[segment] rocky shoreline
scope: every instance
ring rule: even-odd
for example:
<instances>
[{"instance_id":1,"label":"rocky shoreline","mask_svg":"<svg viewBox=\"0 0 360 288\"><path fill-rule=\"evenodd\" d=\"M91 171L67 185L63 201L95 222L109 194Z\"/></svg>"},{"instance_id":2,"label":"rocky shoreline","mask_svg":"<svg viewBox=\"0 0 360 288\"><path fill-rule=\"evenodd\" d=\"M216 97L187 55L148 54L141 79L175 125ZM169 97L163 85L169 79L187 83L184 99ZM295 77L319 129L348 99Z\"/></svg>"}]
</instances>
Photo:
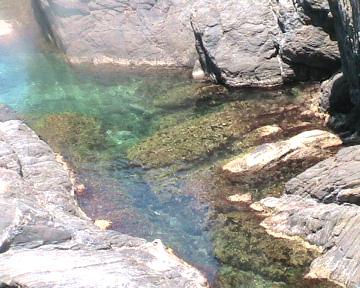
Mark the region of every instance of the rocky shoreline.
<instances>
[{"instance_id":1,"label":"rocky shoreline","mask_svg":"<svg viewBox=\"0 0 360 288\"><path fill-rule=\"evenodd\" d=\"M270 217L263 221L262 225L271 233L300 237L312 244L322 248L324 254L312 263L308 277L315 278L327 278L346 287L358 287L360 280L360 254L358 248L359 234L358 225L360 209L359 204L359 146L352 146L340 150L336 155L321 162L292 179L285 185L285 193L280 199L272 198L267 198L254 205L255 209L270 213Z\"/></svg>"},{"instance_id":2,"label":"rocky shoreline","mask_svg":"<svg viewBox=\"0 0 360 288\"><path fill-rule=\"evenodd\" d=\"M0 139L0 184L0 205L3 212L0 222L0 286L11 287L98 287L181 287L208 287L207 281L201 273L168 251L159 239L149 243L142 239L128 236L112 231L104 231L95 226L81 211L74 199L73 188L68 174L57 160L50 147L36 136L34 132L20 120L13 120L15 115L6 108L1 107Z\"/></svg>"},{"instance_id":3,"label":"rocky shoreline","mask_svg":"<svg viewBox=\"0 0 360 288\"><path fill-rule=\"evenodd\" d=\"M334 26L327 0L297 0L275 1L259 0L227 1L189 0L172 1L166 0L157 1L149 0L140 2L111 0L103 2L97 1L36 0L32 2L38 15L39 21L45 33L65 54L70 63L83 63L129 65L171 66L194 69L194 78L210 79L217 83L232 87L272 87L295 81L326 78L340 68L340 54L334 36Z\"/></svg>"},{"instance_id":4,"label":"rocky shoreline","mask_svg":"<svg viewBox=\"0 0 360 288\"><path fill-rule=\"evenodd\" d=\"M360 283L360 254L358 250L360 231L357 227L360 220L360 203L359 146L346 147L335 153L342 145L342 140L352 144L358 142L360 90L357 63L359 58L357 26L359 7L351 9L347 0L331 1L319 0L250 1L210 1L206 0L176 1L97 1L33 0L33 5L45 34L61 49L71 63L167 66L194 68L194 78L205 79L230 87L272 87L295 81L322 80L339 71L341 58L344 71L322 84L321 110L331 113L330 126L343 137L314 128L300 118L307 118L304 109L288 106L282 110L264 111L256 117L258 127L253 127L251 113L257 107L243 107L241 103L234 104L208 118L207 115L177 124L178 132L171 125L131 148L127 156L137 164L149 167L167 167L175 162L200 161L227 146L242 153L221 167L217 173L232 184L250 184L254 186L287 173L303 172L287 182L282 197L268 197L252 204L253 196L248 193L228 195L227 199L235 210L241 205L250 206L259 216L266 217L261 224L273 237L299 240L306 247L316 248L322 254L312 262L307 278L329 280L343 287L356 288ZM158 239L152 242L99 228L81 211L74 199L74 186L67 171L59 163L50 147L6 107L0 107L0 208L4 213L0 223L0 286L11 287L101 287L209 287L207 280L200 272L174 255ZM282 131L281 126L259 124L266 112L280 118L282 114L295 118L293 113L302 112L298 122L292 125L302 133L280 141L274 141ZM190 99L171 99L167 96L167 107L184 105ZM215 95L226 94L226 89L215 88ZM252 149L258 138L267 142ZM244 135L251 136L251 145L242 139ZM208 141L207 132L216 137ZM348 39L352 39L354 46L349 45ZM349 13L354 12L352 21ZM284 119L284 127L289 127ZM339 41L339 50L335 38Z\"/></svg>"}]
</instances>

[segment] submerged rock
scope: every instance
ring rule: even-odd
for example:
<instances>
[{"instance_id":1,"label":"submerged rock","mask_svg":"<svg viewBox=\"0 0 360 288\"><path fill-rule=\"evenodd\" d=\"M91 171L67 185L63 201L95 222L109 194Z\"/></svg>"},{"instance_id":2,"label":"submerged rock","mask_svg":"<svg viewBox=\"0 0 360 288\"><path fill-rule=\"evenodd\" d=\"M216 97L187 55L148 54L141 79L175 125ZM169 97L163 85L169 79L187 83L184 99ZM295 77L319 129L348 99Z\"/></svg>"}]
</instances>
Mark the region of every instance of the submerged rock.
<instances>
[{"instance_id":1,"label":"submerged rock","mask_svg":"<svg viewBox=\"0 0 360 288\"><path fill-rule=\"evenodd\" d=\"M338 137L328 132L319 130L313 130L304 132L287 140L273 143L268 143L257 147L254 151L241 156L230 162L222 167L224 174L229 178L235 181L245 182L252 181L254 178L261 179L260 174L266 174L268 178L271 172L275 172L282 167L288 167L296 165L304 167L306 162L314 163L314 161L323 159L330 154L332 149L339 147L342 143Z\"/></svg>"},{"instance_id":2,"label":"submerged rock","mask_svg":"<svg viewBox=\"0 0 360 288\"><path fill-rule=\"evenodd\" d=\"M297 99L289 99L287 95L293 95L284 90L283 98L277 100L260 98L260 102L255 97L261 97L261 92L257 91L253 94L255 99L235 101L221 105L203 114L197 113L174 113L172 118L164 118L160 129L152 135L144 139L128 150L128 158L148 167L155 167L186 163L192 161L205 161L226 151L238 153L253 146L266 141L273 141L277 138L289 137L306 129L315 129L319 127L316 116L310 109L311 98L317 93L298 91ZM205 86L201 89L209 89L214 86ZM228 96L241 98L237 94ZM216 96L219 89L214 87ZM176 115L181 116L177 119Z\"/></svg>"},{"instance_id":3,"label":"submerged rock","mask_svg":"<svg viewBox=\"0 0 360 288\"><path fill-rule=\"evenodd\" d=\"M359 203L359 175L358 161L360 157L360 146L354 146L341 149L336 156L319 163L288 182L285 190L286 194L279 198L266 198L258 203L264 211L270 212L271 216L264 220L262 224L270 233L278 237L303 239L308 243L318 246L322 249L323 254L312 262L309 272L307 276L311 278L329 279L346 287L358 287L360 283L360 267L359 238L360 232L357 224L360 220L360 207L351 203Z\"/></svg>"},{"instance_id":4,"label":"submerged rock","mask_svg":"<svg viewBox=\"0 0 360 288\"><path fill-rule=\"evenodd\" d=\"M248 193L244 193L246 194L235 194L227 197L227 201L228 200L231 202L237 202L247 204L251 204L253 200L252 194Z\"/></svg>"},{"instance_id":5,"label":"submerged rock","mask_svg":"<svg viewBox=\"0 0 360 288\"><path fill-rule=\"evenodd\" d=\"M356 224L360 218L360 210L358 206L353 205L319 204L316 200L293 195L286 195L279 199L275 198L266 198L260 202L263 208L274 214L262 222L262 226L264 226L270 234L280 238L303 239L308 243L315 245L321 248L323 252L321 256L315 259L310 266L310 271L307 275L308 278L323 279L328 279L345 287L357 287L360 283L359 272L360 254L357 248L359 244L359 232Z\"/></svg>"},{"instance_id":6,"label":"submerged rock","mask_svg":"<svg viewBox=\"0 0 360 288\"><path fill-rule=\"evenodd\" d=\"M101 130L101 124L99 120L94 117L84 115L77 113L71 113L67 112L63 113L45 115L34 123L34 125L40 136L48 142L56 150L61 151L65 147L72 151L72 156L76 158L79 162L94 157L94 148L105 144L105 137Z\"/></svg>"},{"instance_id":7,"label":"submerged rock","mask_svg":"<svg viewBox=\"0 0 360 288\"><path fill-rule=\"evenodd\" d=\"M218 260L223 264L220 270L219 281L222 287L228 288L235 287L307 287L305 281L298 281L301 279L305 269L318 254L317 250L308 250L294 241L290 241L282 239L275 239L266 233L265 229L259 225L261 219L252 213L246 212L230 212L232 213L219 214L217 218L213 237L214 253ZM308 287L318 287L315 285Z\"/></svg>"},{"instance_id":8,"label":"submerged rock","mask_svg":"<svg viewBox=\"0 0 360 288\"><path fill-rule=\"evenodd\" d=\"M33 131L20 121L15 119L0 123L0 208L2 215L0 222L0 286L13 287L121 287L208 287L205 278L195 269L167 251L159 239L149 244L143 239L128 236L112 231L103 231L97 227L84 215L75 202L73 196L74 191L68 174L57 160L49 146L38 138Z\"/></svg>"},{"instance_id":9,"label":"submerged rock","mask_svg":"<svg viewBox=\"0 0 360 288\"><path fill-rule=\"evenodd\" d=\"M251 132L255 134L255 137L263 138L275 136L283 131L282 128L277 125L267 125L258 128Z\"/></svg>"}]
</instances>

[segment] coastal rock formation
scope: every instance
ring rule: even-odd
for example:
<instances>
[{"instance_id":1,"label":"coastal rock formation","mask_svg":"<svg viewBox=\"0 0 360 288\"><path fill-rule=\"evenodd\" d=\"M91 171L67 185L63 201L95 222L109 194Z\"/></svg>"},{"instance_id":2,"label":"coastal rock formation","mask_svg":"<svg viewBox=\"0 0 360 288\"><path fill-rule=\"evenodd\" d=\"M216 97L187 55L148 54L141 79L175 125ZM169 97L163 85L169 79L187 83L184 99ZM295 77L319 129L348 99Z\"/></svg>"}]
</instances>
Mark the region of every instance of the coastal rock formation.
<instances>
[{"instance_id":1,"label":"coastal rock formation","mask_svg":"<svg viewBox=\"0 0 360 288\"><path fill-rule=\"evenodd\" d=\"M329 79L325 81L321 84L321 92L319 102L320 109L325 112L331 112L329 113L336 112L347 113L351 111L352 107L349 95L349 86L343 74L344 73L337 73Z\"/></svg>"},{"instance_id":2,"label":"coastal rock formation","mask_svg":"<svg viewBox=\"0 0 360 288\"><path fill-rule=\"evenodd\" d=\"M326 72L333 71L339 67L339 54L336 42L331 40L329 35L321 26L313 26L309 16L305 14L306 9L297 9L300 4L307 7L303 1L279 1L255 1L251 0L241 1L218 1L200 0L194 3L191 20L195 35L197 48L203 69L217 82L233 87L252 86L258 86L262 87L279 85L297 79L306 80L310 78L318 78ZM321 6L311 10L315 23L320 22L321 15L329 8Z\"/></svg>"},{"instance_id":3,"label":"coastal rock formation","mask_svg":"<svg viewBox=\"0 0 360 288\"><path fill-rule=\"evenodd\" d=\"M329 0L328 3L331 9L331 15L333 15L334 28L338 42L339 48L341 54L342 72L337 74L322 84L322 94L320 104L321 109L330 113L331 116L328 122L329 126L334 130L344 134L344 142L353 143L359 143L358 132L360 128L359 114L360 108L360 64L359 60L360 50L360 41L359 37L360 31L360 7L358 1L346 0Z\"/></svg>"},{"instance_id":4,"label":"coastal rock formation","mask_svg":"<svg viewBox=\"0 0 360 288\"><path fill-rule=\"evenodd\" d=\"M271 216L265 219L262 224L267 229L269 233L279 237L302 239L321 248L323 252L322 256L314 260L311 265L308 277L329 279L347 287L358 287L360 283L360 253L358 248L360 244L360 231L357 224L360 220L360 206L351 203L359 204L359 169L358 164L360 157L360 145L341 149L336 156L319 163L293 179L286 184L286 194L279 199L270 197L263 200L253 206L255 209L270 212Z\"/></svg>"},{"instance_id":5,"label":"coastal rock formation","mask_svg":"<svg viewBox=\"0 0 360 288\"><path fill-rule=\"evenodd\" d=\"M142 239L132 237L113 231L104 231L97 227L81 212L73 198L73 186L66 171L56 160L54 154L48 145L39 139L32 130L19 120L9 120L13 117L2 110L0 114L0 191L0 208L2 215L0 222L0 287L13 287L141 287L207 287L207 281L198 271L169 252L159 240L149 243Z\"/></svg>"},{"instance_id":6,"label":"coastal rock formation","mask_svg":"<svg viewBox=\"0 0 360 288\"><path fill-rule=\"evenodd\" d=\"M195 60L194 37L188 20L190 12L189 5L191 1L184 0L176 1L165 0L125 1L110 0L102 1L83 1L77 0L73 1L61 0L36 0L35 3L43 19L42 25L56 43L65 53L70 62L76 63L80 62L109 63L132 65L146 64L160 66L193 67Z\"/></svg>"},{"instance_id":7,"label":"coastal rock formation","mask_svg":"<svg viewBox=\"0 0 360 288\"><path fill-rule=\"evenodd\" d=\"M329 0L331 11L334 17L335 27L338 42L341 55L343 74L349 85L350 98L353 105L357 106L357 109L360 109L360 59L360 41L359 37L360 29L360 7L358 1L348 0Z\"/></svg>"},{"instance_id":8,"label":"coastal rock formation","mask_svg":"<svg viewBox=\"0 0 360 288\"><path fill-rule=\"evenodd\" d=\"M355 146L343 149L334 157L321 162L297 176L286 184L285 193L297 195L304 197L309 197L314 198L323 203L349 203L360 204L360 168L359 147Z\"/></svg>"},{"instance_id":9,"label":"coastal rock formation","mask_svg":"<svg viewBox=\"0 0 360 288\"><path fill-rule=\"evenodd\" d=\"M305 162L313 163L323 159L331 153L331 150L340 146L342 142L337 136L328 132L319 130L311 130L299 134L287 140L271 143L267 143L257 147L254 151L241 156L230 162L222 167L223 173L230 179L237 182L242 182L253 181L255 177L258 181L263 173L268 178L271 172L276 173L282 166L289 170L292 165L296 165L307 166Z\"/></svg>"},{"instance_id":10,"label":"coastal rock formation","mask_svg":"<svg viewBox=\"0 0 360 288\"><path fill-rule=\"evenodd\" d=\"M280 32L272 11L268 5L268 1L255 1L249 0L243 1L229 0L231 1L209 0L200 0L194 5L192 14L191 23L195 33L197 50L200 56L201 64L204 69L214 80L229 86L273 86L283 82L283 76L286 77L288 68L278 56L278 50L275 41Z\"/></svg>"},{"instance_id":11,"label":"coastal rock formation","mask_svg":"<svg viewBox=\"0 0 360 288\"><path fill-rule=\"evenodd\" d=\"M329 15L329 8L323 1L295 0L278 1L252 0L236 1L182 0L178 1L162 0L157 1L149 0L140 2L132 0L117 1L113 0L103 1L95 1L33 0L45 32L65 53L70 62L76 63L80 62L130 64L138 65L142 64L184 67L195 67L193 76L201 80L205 77L203 71L215 82L234 87L250 86L265 87L278 85L295 80L307 80L311 78L320 78L337 70L340 62L337 43L330 38L333 34L332 19Z\"/></svg>"}]
</instances>

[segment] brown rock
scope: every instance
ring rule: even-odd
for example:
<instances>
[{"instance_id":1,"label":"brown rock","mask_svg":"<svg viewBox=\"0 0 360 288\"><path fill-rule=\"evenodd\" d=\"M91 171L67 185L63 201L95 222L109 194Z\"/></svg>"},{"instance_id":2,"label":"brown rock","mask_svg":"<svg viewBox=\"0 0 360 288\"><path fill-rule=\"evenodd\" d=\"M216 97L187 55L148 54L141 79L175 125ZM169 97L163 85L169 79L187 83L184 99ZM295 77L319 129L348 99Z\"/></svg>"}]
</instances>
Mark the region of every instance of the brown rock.
<instances>
[{"instance_id":1,"label":"brown rock","mask_svg":"<svg viewBox=\"0 0 360 288\"><path fill-rule=\"evenodd\" d=\"M275 170L280 166L289 166L290 163L297 162L303 162L309 160L315 161L318 160L322 160L325 156L329 155L329 151L340 146L342 142L340 138L328 132L319 130L310 130L297 135L285 141L264 144L257 147L254 151L241 156L225 165L222 169L225 175L232 180L241 182L248 178L252 179L258 177L260 177L259 174L266 174L271 170Z\"/></svg>"}]
</instances>

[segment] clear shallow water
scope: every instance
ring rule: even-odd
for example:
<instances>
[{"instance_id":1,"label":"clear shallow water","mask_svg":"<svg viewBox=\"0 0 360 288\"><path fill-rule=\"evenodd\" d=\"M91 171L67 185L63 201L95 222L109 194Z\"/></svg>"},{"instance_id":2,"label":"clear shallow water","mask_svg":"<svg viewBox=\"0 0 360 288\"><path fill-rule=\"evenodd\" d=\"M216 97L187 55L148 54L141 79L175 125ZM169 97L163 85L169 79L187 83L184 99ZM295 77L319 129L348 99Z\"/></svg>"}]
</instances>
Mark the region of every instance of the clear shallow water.
<instances>
[{"instance_id":1,"label":"clear shallow water","mask_svg":"<svg viewBox=\"0 0 360 288\"><path fill-rule=\"evenodd\" d=\"M82 208L94 219L107 219L113 222L112 229L151 240L160 238L179 255L204 271L215 285L225 288L248 287L319 287L316 283L302 282L301 278L311 258L306 251L293 252L287 242L275 241L258 226L259 220L245 209L229 205L217 194L237 193L241 187L228 187L215 177L210 161L194 161L180 169L172 167L145 169L127 159L127 150L166 126L174 128L190 119L221 111L224 107L210 99L197 103L186 98L182 101L176 101L177 97L197 93L198 84L192 83L187 74L168 71L153 71L115 70L110 68L93 70L88 67L72 68L66 64L58 53L41 39L36 24L30 19L25 24L30 30L18 25L16 34L10 37L0 38L0 101L14 108L25 121L57 151L61 152L76 172L80 182L85 184L86 192L78 197ZM284 99L268 100L283 92L240 91L235 93L237 99L251 98L253 103L267 101L269 107L280 105ZM0 17L12 20L8 15L18 15L14 5L24 5L25 16L30 9L27 1L15 1L13 6L7 1L0 1ZM221 153L213 153L208 160L220 159L225 156Z\"/></svg>"}]
</instances>

